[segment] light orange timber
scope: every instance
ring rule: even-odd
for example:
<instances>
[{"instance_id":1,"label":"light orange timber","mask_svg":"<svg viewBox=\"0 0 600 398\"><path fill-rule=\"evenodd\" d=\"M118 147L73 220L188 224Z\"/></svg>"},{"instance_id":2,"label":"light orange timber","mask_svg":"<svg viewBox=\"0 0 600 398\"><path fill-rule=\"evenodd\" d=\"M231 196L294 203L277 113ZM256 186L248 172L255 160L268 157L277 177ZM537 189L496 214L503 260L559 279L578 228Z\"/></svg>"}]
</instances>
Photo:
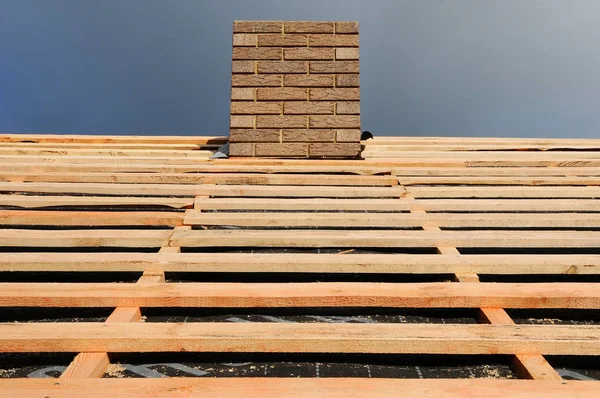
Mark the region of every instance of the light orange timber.
<instances>
[{"instance_id":1,"label":"light orange timber","mask_svg":"<svg viewBox=\"0 0 600 398\"><path fill-rule=\"evenodd\" d=\"M192 397L218 396L227 397L330 397L398 397L400 392L402 397L427 398L447 397L452 398L477 397L502 398L508 397L531 398L569 397L586 398L597 398L600 393L600 381L575 381L571 380L555 381L479 379L396 379L344 378L207 378L179 378L139 379L117 378L76 380L36 379L0 379L0 389L6 396L25 397L78 397L103 398L108 396L128 398L138 397L142 398L163 396Z\"/></svg>"},{"instance_id":2,"label":"light orange timber","mask_svg":"<svg viewBox=\"0 0 600 398\"><path fill-rule=\"evenodd\" d=\"M422 198L593 198L600 197L600 187L575 187L571 186L557 187L537 187L533 186L529 187L525 186L521 187L496 187L492 186L482 187L458 186L422 186L418 187L414 186L406 187L408 193L417 199Z\"/></svg>"},{"instance_id":3,"label":"light orange timber","mask_svg":"<svg viewBox=\"0 0 600 398\"><path fill-rule=\"evenodd\" d=\"M171 212L152 212L134 211L130 212L66 211L0 210L0 224L5 225L47 225L98 226L142 225L152 226L157 225L172 226L181 225L183 220L183 213Z\"/></svg>"},{"instance_id":4,"label":"light orange timber","mask_svg":"<svg viewBox=\"0 0 600 398\"><path fill-rule=\"evenodd\" d=\"M404 192L404 188L399 186L391 187L368 187L302 186L218 185L204 184L197 185L191 184L144 184L88 183L18 182L0 182L0 192L73 193L127 195L149 195L156 196L160 195L199 196L225 196L296 197L398 197Z\"/></svg>"},{"instance_id":5,"label":"light orange timber","mask_svg":"<svg viewBox=\"0 0 600 398\"><path fill-rule=\"evenodd\" d=\"M357 282L307 283L186 283L176 284L154 283L150 280L141 280L137 284L93 283L0 283L0 306L15 307L182 307L386 307L409 308L475 308L486 307L509 308L563 308L600 309L600 290L595 283L505 283L454 284L444 282L428 283L379 283Z\"/></svg>"},{"instance_id":6,"label":"light orange timber","mask_svg":"<svg viewBox=\"0 0 600 398\"><path fill-rule=\"evenodd\" d=\"M600 355L600 326L562 325L525 325L399 324L251 323L52 323L0 324L0 352L7 352L200 352L275 352L441 354L509 354L586 355Z\"/></svg>"},{"instance_id":7,"label":"light orange timber","mask_svg":"<svg viewBox=\"0 0 600 398\"><path fill-rule=\"evenodd\" d=\"M46 195L38 196L14 195L8 194L6 195L0 195L0 206L11 206L23 208L69 207L103 207L126 206L137 206L141 207L150 206L161 206L180 209L182 208L193 207L194 197L181 198L161 197L107 197L100 196L96 197L88 196L56 196Z\"/></svg>"},{"instance_id":8,"label":"light orange timber","mask_svg":"<svg viewBox=\"0 0 600 398\"><path fill-rule=\"evenodd\" d=\"M600 225L600 213L575 214L571 213L471 213L467 214L415 213L316 213L312 212L304 213L300 212L276 214L270 213L209 213L198 211L189 211L185 218L185 225L222 225L268 227L378 227L401 228L427 226L454 227L480 227L484 228L497 227L551 227L555 228L594 227Z\"/></svg>"},{"instance_id":9,"label":"light orange timber","mask_svg":"<svg viewBox=\"0 0 600 398\"><path fill-rule=\"evenodd\" d=\"M155 230L139 229L135 230L109 229L92 230L94 229L48 230L8 229L0 229L0 240L3 246L26 247L104 247L108 246L121 247L160 247L165 246L171 233L171 230Z\"/></svg>"},{"instance_id":10,"label":"light orange timber","mask_svg":"<svg viewBox=\"0 0 600 398\"><path fill-rule=\"evenodd\" d=\"M34 134L2 134L0 137L0 142L26 142L49 143L140 143L163 144L223 144L228 141L228 137L220 136L142 136L120 135L88 135Z\"/></svg>"},{"instance_id":11,"label":"light orange timber","mask_svg":"<svg viewBox=\"0 0 600 398\"><path fill-rule=\"evenodd\" d=\"M260 247L375 247L501 247L522 248L545 247L600 247L600 231L536 231L535 235L528 231L456 231L380 230L214 230L194 230L192 231L178 231L173 234L170 245L184 247L243 247L247 246Z\"/></svg>"},{"instance_id":12,"label":"light orange timber","mask_svg":"<svg viewBox=\"0 0 600 398\"><path fill-rule=\"evenodd\" d=\"M216 184L239 185L299 185L322 186L391 186L398 185L397 177L379 176L352 176L322 175L318 176L301 174L215 173L137 173L133 172L121 173L81 172L52 172L30 173L10 171L12 172L0 172L0 181L31 182L86 183L134 183L183 184Z\"/></svg>"},{"instance_id":13,"label":"light orange timber","mask_svg":"<svg viewBox=\"0 0 600 398\"><path fill-rule=\"evenodd\" d=\"M220 253L218 257L211 253L154 254L150 253L102 253L102 257L94 253L3 253L0 257L0 271L58 271L81 272L104 271L110 272L149 271L190 272L271 272L344 273L414 273L427 274L470 273L495 274L600 274L600 255L469 255L385 254L354 254L350 255L298 253L275 254L255 253Z\"/></svg>"},{"instance_id":14,"label":"light orange timber","mask_svg":"<svg viewBox=\"0 0 600 398\"><path fill-rule=\"evenodd\" d=\"M599 205L597 199L488 199L484 200L472 199L424 199L411 202L400 201L396 199L336 199L322 198L318 199L308 198L299 199L271 198L196 198L195 205L196 209L215 210L292 210L300 211L319 210L371 211L392 212L413 210L434 211L581 211L598 211Z\"/></svg>"}]
</instances>

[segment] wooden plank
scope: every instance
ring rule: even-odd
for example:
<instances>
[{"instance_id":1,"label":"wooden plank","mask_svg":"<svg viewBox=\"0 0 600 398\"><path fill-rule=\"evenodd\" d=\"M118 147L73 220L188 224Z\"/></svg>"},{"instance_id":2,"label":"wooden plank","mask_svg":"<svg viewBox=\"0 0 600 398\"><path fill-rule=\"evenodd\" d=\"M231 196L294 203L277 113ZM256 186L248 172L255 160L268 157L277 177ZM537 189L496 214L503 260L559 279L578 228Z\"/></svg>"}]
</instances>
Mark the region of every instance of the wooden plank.
<instances>
[{"instance_id":1,"label":"wooden plank","mask_svg":"<svg viewBox=\"0 0 600 398\"><path fill-rule=\"evenodd\" d=\"M474 199L420 199L410 203L393 199L331 199L323 198L319 199L309 198L296 199L280 198L196 198L195 203L195 208L205 210L271 210L316 211L366 211L393 212L414 210L433 211L465 211L469 212L484 211L598 211L600 206L597 199L488 199L484 200Z\"/></svg>"},{"instance_id":2,"label":"wooden plank","mask_svg":"<svg viewBox=\"0 0 600 398\"><path fill-rule=\"evenodd\" d=\"M26 192L49 193L94 194L129 195L148 195L157 196L162 195L201 196L232 196L277 197L398 197L404 192L404 188L399 186L391 187L341 187L323 186L318 187L310 186L268 186L246 185L216 185L206 184L202 185L156 184L80 183L62 183L40 182L34 183L0 182L0 192Z\"/></svg>"},{"instance_id":3,"label":"wooden plank","mask_svg":"<svg viewBox=\"0 0 600 398\"><path fill-rule=\"evenodd\" d=\"M209 159L205 157L194 157L144 156L114 156L94 154L86 155L68 155L56 156L40 154L36 155L0 155L0 164L7 164L28 162L34 164L67 164L71 165L102 164L122 165L129 164L169 166L209 166L214 165L232 167L239 166L286 167L354 167L383 168L387 169L405 167L411 167L476 168L483 167L490 168L519 167L540 168L544 167L569 168L583 168L600 167L600 159L584 159L560 158L561 152L556 152L554 157L546 159L539 159L507 158L497 159L489 156L483 159L425 158L373 158L361 160L358 164L356 160L326 160L312 159L308 160L294 159L255 158ZM177 170L184 173L186 170ZM164 170L168 172L168 168Z\"/></svg>"},{"instance_id":4,"label":"wooden plank","mask_svg":"<svg viewBox=\"0 0 600 398\"><path fill-rule=\"evenodd\" d=\"M534 235L529 231L417 231L400 230L396 231L384 230L335 230L331 231L321 230L194 230L177 232L172 237L170 245L184 247L335 247L341 248L372 247L460 247L561 248L574 247L583 248L587 247L594 248L600 246L600 231L536 231Z\"/></svg>"},{"instance_id":5,"label":"wooden plank","mask_svg":"<svg viewBox=\"0 0 600 398\"><path fill-rule=\"evenodd\" d=\"M210 150L180 150L158 149L145 150L141 149L72 149L60 147L52 148L39 148L33 147L29 148L14 148L1 146L0 149L0 156L7 155L67 156L97 156L99 155L120 157L141 156L159 156L197 158L208 158L215 152Z\"/></svg>"},{"instance_id":6,"label":"wooden plank","mask_svg":"<svg viewBox=\"0 0 600 398\"><path fill-rule=\"evenodd\" d=\"M145 230L141 229L133 230L129 229L125 230L114 230L110 229L94 230L87 229L55 230L6 229L0 229L0 243L2 246L15 247L158 247L165 246L172 231L166 230Z\"/></svg>"},{"instance_id":7,"label":"wooden plank","mask_svg":"<svg viewBox=\"0 0 600 398\"><path fill-rule=\"evenodd\" d=\"M474 284L438 282L430 283L376 283L354 282L310 283L193 283L171 284L159 283L149 276L135 284L95 283L0 283L0 307L228 307L371 307L416 308L557 308L600 309L600 290L596 283L478 283Z\"/></svg>"},{"instance_id":8,"label":"wooden plank","mask_svg":"<svg viewBox=\"0 0 600 398\"><path fill-rule=\"evenodd\" d=\"M207 213L196 210L188 213L185 218L185 224L192 225L263 227L378 227L401 228L427 226L454 227L477 227L481 228L502 227L518 228L531 227L573 228L578 227L600 227L600 213L588 213L584 214L570 213L475 213L465 214L443 213L425 214L407 213L305 213L301 212L295 213Z\"/></svg>"},{"instance_id":9,"label":"wooden plank","mask_svg":"<svg viewBox=\"0 0 600 398\"><path fill-rule=\"evenodd\" d=\"M411 379L359 378L243 378L185 377L187 378L157 378L153 379L123 378L89 379L83 380L29 379L0 379L0 389L8 397L81 397L100 398L108 396L115 396L127 398L140 397L177 396L194 397L211 396L236 397L329 397L394 397L401 393L402 397L435 398L444 397L453 398L476 397L503 398L507 397L532 398L565 397L596 398L600 393L600 382L571 380L557 381L483 379Z\"/></svg>"},{"instance_id":10,"label":"wooden plank","mask_svg":"<svg viewBox=\"0 0 600 398\"><path fill-rule=\"evenodd\" d=\"M182 352L292 352L315 353L386 353L409 354L536 354L559 355L600 355L600 326L564 325L530 325L394 324L260 323L45 323L0 324L0 352Z\"/></svg>"},{"instance_id":11,"label":"wooden plank","mask_svg":"<svg viewBox=\"0 0 600 398\"><path fill-rule=\"evenodd\" d=\"M353 176L333 175L273 174L211 173L207 174L193 173L129 173L69 172L54 172L28 173L11 171L11 172L0 172L0 181L11 182L11 181L22 182L97 183L127 183L186 184L270 185L300 185L323 186L391 186L398 185L397 178L382 176Z\"/></svg>"},{"instance_id":12,"label":"wooden plank","mask_svg":"<svg viewBox=\"0 0 600 398\"><path fill-rule=\"evenodd\" d=\"M559 152L549 151L494 151L491 155L489 151L450 151L436 150L435 146L428 150L416 151L388 151L380 150L375 147L367 147L362 153L362 158L449 158L475 160L485 160L491 156L498 160L507 159L518 159L541 160L550 159L554 157L559 157L563 159L583 160L590 159L600 159L600 151L563 151Z\"/></svg>"},{"instance_id":13,"label":"wooden plank","mask_svg":"<svg viewBox=\"0 0 600 398\"><path fill-rule=\"evenodd\" d=\"M131 272L154 271L181 272L248 272L267 273L271 272L292 273L393 273L442 274L469 273L488 274L576 274L591 275L600 274L600 255L545 255L495 254L473 255L401 254L354 254L350 255L299 253L271 254L255 253L204 253L182 253L177 255L145 253L102 253L101 257L94 253L78 253L3 253L0 257L0 271L5 272L27 271L80 272Z\"/></svg>"},{"instance_id":14,"label":"wooden plank","mask_svg":"<svg viewBox=\"0 0 600 398\"><path fill-rule=\"evenodd\" d=\"M154 173L241 173L296 174L302 173L311 174L324 174L391 175L391 168L363 166L361 164L336 166L337 165L304 165L300 166L274 165L256 165L212 163L206 162L189 162L193 164L162 164L158 163L150 164L128 162L115 164L113 157L96 157L86 163L65 162L61 163L43 159L33 158L28 162L23 162L21 157L12 158L0 157L0 172L25 172L29 173L36 172L92 172L117 173L121 172ZM570 168L573 175L593 175L591 171L586 174L585 171L594 168ZM583 170L576 174L579 169ZM82 160L77 157L77 161Z\"/></svg>"},{"instance_id":15,"label":"wooden plank","mask_svg":"<svg viewBox=\"0 0 600 398\"><path fill-rule=\"evenodd\" d=\"M600 187L574 187L566 186L558 188L556 187L496 187L492 186L484 187L456 186L448 187L418 187L412 186L406 188L407 192L417 199L422 198L600 198Z\"/></svg>"},{"instance_id":16,"label":"wooden plank","mask_svg":"<svg viewBox=\"0 0 600 398\"><path fill-rule=\"evenodd\" d=\"M442 176L444 177L434 176L426 176L422 177L400 177L399 182L404 185L466 185L498 185L509 186L513 185L552 186L600 186L600 178L596 177L573 176L555 177L551 176L545 177L532 177L500 176L464 177Z\"/></svg>"},{"instance_id":17,"label":"wooden plank","mask_svg":"<svg viewBox=\"0 0 600 398\"><path fill-rule=\"evenodd\" d=\"M444 177L453 176L458 177L511 176L541 176L548 177L553 176L557 177L576 176L600 176L600 168L596 167L434 167L404 167L400 168L392 168L391 173L396 176L405 177L423 176L432 177Z\"/></svg>"},{"instance_id":18,"label":"wooden plank","mask_svg":"<svg viewBox=\"0 0 600 398\"><path fill-rule=\"evenodd\" d=\"M2 144L2 148L23 149L51 149L55 150L66 149L89 149L94 150L109 149L132 150L130 149L149 150L159 149L164 150L207 150L218 149L219 145L215 144L176 143L122 143L118 142L110 143L75 143L71 142L59 143L37 143L15 142L7 142Z\"/></svg>"},{"instance_id":19,"label":"wooden plank","mask_svg":"<svg viewBox=\"0 0 600 398\"><path fill-rule=\"evenodd\" d=\"M224 144L228 141L228 137L220 136L174 136L169 135L165 136L143 136L121 135L93 135L89 134L85 135L41 134L0 134L0 142L25 142L48 143L137 143L166 144Z\"/></svg>"},{"instance_id":20,"label":"wooden plank","mask_svg":"<svg viewBox=\"0 0 600 398\"><path fill-rule=\"evenodd\" d=\"M179 209L193 207L194 197L181 198L167 197L111 197L101 196L97 197L87 196L61 196L43 195L39 196L8 194L0 195L0 206L7 206L25 208L71 207L119 207L126 206L133 207L156 206L161 206Z\"/></svg>"},{"instance_id":21,"label":"wooden plank","mask_svg":"<svg viewBox=\"0 0 600 398\"><path fill-rule=\"evenodd\" d=\"M532 152L541 151L564 152L576 150L600 150L600 145L597 141L584 144L569 143L565 145L560 143L547 145L510 143L499 142L484 144L486 143L437 143L433 144L427 143L378 143L374 142L373 144L367 143L366 148L370 151L392 152L417 151L454 151L458 152L475 151L487 153L491 152L494 153L500 151L530 151Z\"/></svg>"},{"instance_id":22,"label":"wooden plank","mask_svg":"<svg viewBox=\"0 0 600 398\"><path fill-rule=\"evenodd\" d=\"M153 212L133 211L127 212L113 211L109 212L89 211L45 211L23 210L0 210L0 225L37 225L60 226L170 226L182 225L183 219L183 214L175 212Z\"/></svg>"}]
</instances>

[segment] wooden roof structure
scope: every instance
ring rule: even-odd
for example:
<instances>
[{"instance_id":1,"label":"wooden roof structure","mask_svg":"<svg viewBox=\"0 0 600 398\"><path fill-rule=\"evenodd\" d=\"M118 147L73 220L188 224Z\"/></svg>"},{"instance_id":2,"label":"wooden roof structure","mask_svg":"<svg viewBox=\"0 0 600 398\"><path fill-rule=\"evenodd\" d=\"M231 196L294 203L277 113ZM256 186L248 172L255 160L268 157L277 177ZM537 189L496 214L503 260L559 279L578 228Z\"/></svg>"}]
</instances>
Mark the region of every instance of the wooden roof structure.
<instances>
[{"instance_id":1,"label":"wooden roof structure","mask_svg":"<svg viewBox=\"0 0 600 398\"><path fill-rule=\"evenodd\" d=\"M562 379L551 359L600 356L600 321L572 324L517 324L506 310L568 309L598 320L600 300L600 140L562 139L383 137L364 142L363 160L209 159L226 137L0 135L0 308L59 308L106 308L113 312L103 322L0 322L0 353L76 353L59 379L0 379L2 396L151 396L163 394L240 396L353 394L357 395L454 396L599 396L600 381ZM201 378L104 379L111 353L133 352L367 354L508 356L517 380L489 379L303 378ZM480 324L375 323L141 322L145 309L151 308L226 308L279 310L288 308L371 309L470 309L478 311ZM138 283L78 280L76 276L107 273L138 273ZM197 282L168 283L170 272L195 274ZM237 274L260 275L262 282L238 282ZM326 282L306 281L307 275L326 275ZM203 280L207 274L219 274L219 282ZM412 275L418 279L401 281L394 278ZM290 275L283 283L273 275Z\"/></svg>"}]
</instances>

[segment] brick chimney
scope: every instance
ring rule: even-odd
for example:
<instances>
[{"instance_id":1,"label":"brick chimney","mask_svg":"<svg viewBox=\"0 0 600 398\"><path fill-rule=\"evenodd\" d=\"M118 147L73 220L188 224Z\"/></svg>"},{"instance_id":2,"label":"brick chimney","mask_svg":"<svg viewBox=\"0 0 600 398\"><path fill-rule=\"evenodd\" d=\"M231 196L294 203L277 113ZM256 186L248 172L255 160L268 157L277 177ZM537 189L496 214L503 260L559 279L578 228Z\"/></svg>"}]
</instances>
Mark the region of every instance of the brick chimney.
<instances>
[{"instance_id":1,"label":"brick chimney","mask_svg":"<svg viewBox=\"0 0 600 398\"><path fill-rule=\"evenodd\" d=\"M358 22L293 22L271 21L235 21L234 25L230 133L230 157L322 158L356 158L360 152L359 34Z\"/></svg>"}]
</instances>

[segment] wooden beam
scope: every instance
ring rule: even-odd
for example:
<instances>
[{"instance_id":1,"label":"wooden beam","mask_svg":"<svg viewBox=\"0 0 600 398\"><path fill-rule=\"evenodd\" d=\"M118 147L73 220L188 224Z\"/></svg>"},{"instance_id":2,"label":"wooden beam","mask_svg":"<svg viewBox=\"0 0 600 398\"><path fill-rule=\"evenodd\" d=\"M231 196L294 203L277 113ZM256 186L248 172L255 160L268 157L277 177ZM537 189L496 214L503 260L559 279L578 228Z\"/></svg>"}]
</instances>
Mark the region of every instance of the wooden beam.
<instances>
[{"instance_id":1,"label":"wooden beam","mask_svg":"<svg viewBox=\"0 0 600 398\"><path fill-rule=\"evenodd\" d=\"M567 186L558 188L554 187L496 187L492 186L484 187L455 186L424 187L412 187L406 187L407 192L416 199L423 198L595 198L600 197L600 187L575 187Z\"/></svg>"},{"instance_id":2,"label":"wooden beam","mask_svg":"<svg viewBox=\"0 0 600 398\"><path fill-rule=\"evenodd\" d=\"M544 248L576 247L580 248L600 246L600 231L536 231L535 235L528 231L456 231L378 230L291 230L197 230L176 232L171 239L171 246L190 247L344 247L399 247L478 247Z\"/></svg>"},{"instance_id":3,"label":"wooden beam","mask_svg":"<svg viewBox=\"0 0 600 398\"><path fill-rule=\"evenodd\" d=\"M190 397L213 396L240 397L256 396L289 397L343 397L366 396L379 398L397 396L400 392L403 397L434 398L442 397L457 398L484 396L491 398L517 397L524 398L543 398L565 396L583 398L596 398L600 393L600 381L577 381L571 380L553 381L483 379L418 379L358 378L242 378L185 377L187 378L159 378L155 379L115 378L78 380L34 379L0 379L0 389L6 396L25 397L82 397L99 398L109 396L145 398L149 396L181 396Z\"/></svg>"},{"instance_id":4,"label":"wooden beam","mask_svg":"<svg viewBox=\"0 0 600 398\"><path fill-rule=\"evenodd\" d=\"M443 282L425 283L379 283L357 282L309 283L199 283L169 284L153 282L154 279L144 277L136 284L96 283L0 283L0 307L226 307L384 307L407 308L545 308L600 309L600 291L596 283L499 283L455 284Z\"/></svg>"},{"instance_id":5,"label":"wooden beam","mask_svg":"<svg viewBox=\"0 0 600 398\"><path fill-rule=\"evenodd\" d=\"M0 229L0 240L3 246L24 247L160 247L165 246L171 233L171 230L151 230L139 229L133 230L129 229L125 230L121 229L105 229L95 230L91 229L49 230L11 229Z\"/></svg>"},{"instance_id":6,"label":"wooden beam","mask_svg":"<svg viewBox=\"0 0 600 398\"><path fill-rule=\"evenodd\" d=\"M246 352L358 353L435 354L537 354L560 355L600 355L600 326L548 325L379 324L276 323L44 323L0 324L0 352L7 352Z\"/></svg>"},{"instance_id":7,"label":"wooden beam","mask_svg":"<svg viewBox=\"0 0 600 398\"><path fill-rule=\"evenodd\" d=\"M461 255L409 254L354 254L350 255L298 253L221 253L217 256L213 253L183 253L175 255L169 254L137 253L102 253L101 257L95 253L3 253L0 257L0 271L7 272L23 271L30 272L126 272L157 271L178 272L210 272L303 273L379 273L453 274L457 273L508 274L572 274L593 275L600 274L600 255L534 255L505 254Z\"/></svg>"},{"instance_id":8,"label":"wooden beam","mask_svg":"<svg viewBox=\"0 0 600 398\"><path fill-rule=\"evenodd\" d=\"M183 219L183 214L175 212L155 212L133 211L124 212L114 211L44 211L22 210L0 210L0 225L38 225L61 226L173 226L182 225Z\"/></svg>"},{"instance_id":9,"label":"wooden beam","mask_svg":"<svg viewBox=\"0 0 600 398\"><path fill-rule=\"evenodd\" d=\"M350 213L326 213L302 212L275 214L271 213L208 213L195 210L189 212L185 219L186 225L193 225L263 227L375 227L402 228L439 225L441 227L471 227L488 228L497 227L520 228L528 227L547 228L560 228L593 227L600 225L600 213L577 214L573 213L474 213L464 214L442 213Z\"/></svg>"},{"instance_id":10,"label":"wooden beam","mask_svg":"<svg viewBox=\"0 0 600 398\"><path fill-rule=\"evenodd\" d=\"M397 177L377 176L366 176L322 175L318 176L307 174L282 174L234 173L138 173L134 172L116 173L90 172L50 172L32 173L9 171L11 172L0 172L0 181L76 183L140 183L147 184L151 183L162 184L216 184L239 185L270 185L349 186L353 187L364 186L393 186L398 185Z\"/></svg>"},{"instance_id":11,"label":"wooden beam","mask_svg":"<svg viewBox=\"0 0 600 398\"><path fill-rule=\"evenodd\" d=\"M74 135L52 134L0 134L0 142L16 142L20 143L24 142L47 143L140 143L163 144L222 144L228 143L228 137L222 136L158 136L143 136L121 135Z\"/></svg>"},{"instance_id":12,"label":"wooden beam","mask_svg":"<svg viewBox=\"0 0 600 398\"><path fill-rule=\"evenodd\" d=\"M232 196L277 197L396 197L403 194L405 188L399 187L365 187L303 186L236 185L186 184L142 184L92 183L12 182L0 182L0 192L19 192L87 194L134 195L168 196L172 195L183 196Z\"/></svg>"},{"instance_id":13,"label":"wooden beam","mask_svg":"<svg viewBox=\"0 0 600 398\"><path fill-rule=\"evenodd\" d=\"M10 194L0 195L0 206L7 206L23 208L71 207L104 207L127 206L132 207L161 206L179 209L192 207L194 200L192 196L185 198L159 197L126 197L122 196L118 197L100 196L95 197L91 196L53 196L49 195L33 196Z\"/></svg>"},{"instance_id":14,"label":"wooden beam","mask_svg":"<svg viewBox=\"0 0 600 398\"><path fill-rule=\"evenodd\" d=\"M379 398L397 396L400 391L403 397L434 398L440 397L457 398L483 396L491 398L517 397L524 398L543 398L565 396L583 398L596 398L600 393L600 381L577 381L571 380L553 381L483 379L418 379L358 378L242 378L185 377L187 378L159 378L155 379L115 378L78 380L34 379L0 379L0 388L6 396L25 397L83 397L98 398L108 396L128 397L169 396L201 397L206 396L246 397L251 396L321 397L366 396Z\"/></svg>"}]
</instances>

